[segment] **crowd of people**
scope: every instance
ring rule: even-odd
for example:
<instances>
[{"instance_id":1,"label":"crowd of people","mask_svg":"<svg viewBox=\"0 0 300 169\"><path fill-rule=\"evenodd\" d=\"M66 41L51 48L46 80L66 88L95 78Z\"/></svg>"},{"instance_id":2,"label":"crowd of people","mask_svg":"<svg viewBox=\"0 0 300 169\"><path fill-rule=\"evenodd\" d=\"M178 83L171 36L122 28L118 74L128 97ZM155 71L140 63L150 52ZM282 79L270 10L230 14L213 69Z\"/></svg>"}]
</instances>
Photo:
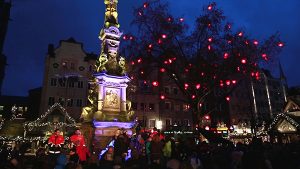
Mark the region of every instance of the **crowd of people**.
<instances>
[{"instance_id":1,"label":"crowd of people","mask_svg":"<svg viewBox=\"0 0 300 169\"><path fill-rule=\"evenodd\" d=\"M35 156L28 162L23 161L29 157L24 157L22 150L18 147L12 150L8 150L3 144L0 153L0 165L5 169L21 169L25 168L32 169L123 169L217 169L300 169L300 143L287 144L283 144L264 142L257 138L253 138L251 143L247 145L242 143L230 144L199 142L193 137L179 137L175 139L171 136L162 134L158 131L148 132L138 132L132 136L127 135L125 131L120 129L112 139L112 142L102 151L98 153L90 152L85 143L85 139L78 128L69 140L70 145L67 150L63 148L65 143L64 138L57 129L49 138L47 150L43 147L38 149Z\"/></svg>"}]
</instances>

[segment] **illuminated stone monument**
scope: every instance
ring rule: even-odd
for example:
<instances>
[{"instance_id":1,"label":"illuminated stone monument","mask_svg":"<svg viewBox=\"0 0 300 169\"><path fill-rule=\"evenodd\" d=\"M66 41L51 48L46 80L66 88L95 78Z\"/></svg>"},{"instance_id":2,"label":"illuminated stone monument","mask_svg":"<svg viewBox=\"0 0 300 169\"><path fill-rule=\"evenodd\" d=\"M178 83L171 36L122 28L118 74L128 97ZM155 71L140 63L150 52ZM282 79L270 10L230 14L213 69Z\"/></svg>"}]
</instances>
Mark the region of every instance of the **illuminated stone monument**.
<instances>
[{"instance_id":1,"label":"illuminated stone monument","mask_svg":"<svg viewBox=\"0 0 300 169\"><path fill-rule=\"evenodd\" d=\"M88 96L88 106L83 108L82 115L84 122L82 126L83 130L90 134L86 137L93 137L93 143L98 148L104 148L113 135L114 136L119 128L126 130L128 134L132 134L134 125L133 112L131 109L131 102L126 100L126 93L127 83L131 80L126 76L125 59L119 55L119 50L120 38L122 34L119 30L117 7L118 0L103 0L106 7L105 15L104 28L101 29L99 38L102 42L100 55L96 63L96 72L90 83L90 88ZM94 130L91 130L92 126Z\"/></svg>"}]
</instances>

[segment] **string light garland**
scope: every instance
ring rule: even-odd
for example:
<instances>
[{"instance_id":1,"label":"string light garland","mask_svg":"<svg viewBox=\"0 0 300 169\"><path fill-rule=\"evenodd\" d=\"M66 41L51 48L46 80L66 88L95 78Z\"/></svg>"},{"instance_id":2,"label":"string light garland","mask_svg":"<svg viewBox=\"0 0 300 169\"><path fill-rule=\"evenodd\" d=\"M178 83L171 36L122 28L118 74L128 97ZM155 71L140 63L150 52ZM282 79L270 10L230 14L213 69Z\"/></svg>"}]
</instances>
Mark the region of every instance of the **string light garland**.
<instances>
[{"instance_id":1,"label":"string light garland","mask_svg":"<svg viewBox=\"0 0 300 169\"><path fill-rule=\"evenodd\" d=\"M298 123L286 113L281 113L279 114L275 117L268 130L271 131L280 119L283 118L289 122L290 124L294 126L298 129L300 128L300 124Z\"/></svg>"},{"instance_id":2,"label":"string light garland","mask_svg":"<svg viewBox=\"0 0 300 169\"><path fill-rule=\"evenodd\" d=\"M58 128L65 126L68 127L75 127L76 125L76 124L75 120L71 117L69 115L66 111L66 109L62 107L59 103L56 103L50 107L46 112L34 121L30 122L26 122L24 125L24 131L28 131L25 129L29 129L27 130L31 131L36 127L52 126L56 126ZM72 124L68 124L64 122L52 123L54 122L48 122L42 123L43 120L57 107L62 110L65 115L66 119Z\"/></svg>"}]
</instances>

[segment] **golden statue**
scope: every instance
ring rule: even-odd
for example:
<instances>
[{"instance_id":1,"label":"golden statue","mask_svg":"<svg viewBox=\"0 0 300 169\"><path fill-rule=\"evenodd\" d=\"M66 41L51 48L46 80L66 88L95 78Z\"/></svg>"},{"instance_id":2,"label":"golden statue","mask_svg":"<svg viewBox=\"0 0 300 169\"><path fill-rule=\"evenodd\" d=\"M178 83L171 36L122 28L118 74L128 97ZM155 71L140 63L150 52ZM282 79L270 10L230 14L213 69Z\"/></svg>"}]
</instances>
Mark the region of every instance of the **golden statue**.
<instances>
[{"instance_id":1,"label":"golden statue","mask_svg":"<svg viewBox=\"0 0 300 169\"><path fill-rule=\"evenodd\" d=\"M118 23L118 15L117 8L118 0L104 0L104 3L106 7L105 16L105 27L107 28L111 26L115 26L115 27L119 28L120 25Z\"/></svg>"}]
</instances>

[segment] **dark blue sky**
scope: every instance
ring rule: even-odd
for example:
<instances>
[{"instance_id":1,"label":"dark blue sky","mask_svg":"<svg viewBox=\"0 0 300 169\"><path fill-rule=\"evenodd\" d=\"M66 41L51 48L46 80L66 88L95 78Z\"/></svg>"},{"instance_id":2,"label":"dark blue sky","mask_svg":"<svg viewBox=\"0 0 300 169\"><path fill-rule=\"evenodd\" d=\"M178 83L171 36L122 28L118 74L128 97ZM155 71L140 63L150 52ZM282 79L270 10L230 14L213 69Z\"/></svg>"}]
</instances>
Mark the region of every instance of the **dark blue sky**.
<instances>
[{"instance_id":1,"label":"dark blue sky","mask_svg":"<svg viewBox=\"0 0 300 169\"><path fill-rule=\"evenodd\" d=\"M2 91L3 95L27 95L29 89L35 88L41 86L44 69L44 62L48 44L53 43L56 47L59 41L73 37L78 41L84 43L84 49L88 52L99 53L100 47L100 42L98 39L99 30L102 28L104 15L104 7L103 0L13 0L13 5L11 11L11 18L4 48L4 52L8 57L8 65L6 69L6 74ZM289 1L275 0L216 0L218 6L222 8L229 20L233 22L235 27L243 27L253 37L262 40L266 38L277 31L279 31L286 46L280 55L280 59L286 75L289 86L300 85L300 57L297 56L300 52L299 40L300 36L300 14L299 10L300 4L300 0L287 0ZM193 23L195 17L199 15L203 6L212 1L204 0L165 0L170 2L171 11L178 16L184 16L186 22ZM141 5L145 0L119 0L119 21L121 25L121 31L128 32L133 28L129 25L132 19L132 12L133 6ZM276 70L278 66L274 65L272 69Z\"/></svg>"}]
</instances>

